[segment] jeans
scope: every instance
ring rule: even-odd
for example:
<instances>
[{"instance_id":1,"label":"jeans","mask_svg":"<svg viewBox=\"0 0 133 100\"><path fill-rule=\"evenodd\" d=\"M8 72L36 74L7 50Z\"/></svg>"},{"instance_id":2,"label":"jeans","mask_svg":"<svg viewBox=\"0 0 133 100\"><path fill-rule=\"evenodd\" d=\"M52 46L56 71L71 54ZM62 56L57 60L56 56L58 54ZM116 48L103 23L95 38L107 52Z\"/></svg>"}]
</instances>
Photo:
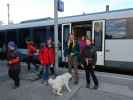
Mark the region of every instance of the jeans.
<instances>
[{"instance_id":1,"label":"jeans","mask_svg":"<svg viewBox=\"0 0 133 100\"><path fill-rule=\"evenodd\" d=\"M43 78L43 80L48 80L49 78L49 65L44 65Z\"/></svg>"},{"instance_id":2,"label":"jeans","mask_svg":"<svg viewBox=\"0 0 133 100\"><path fill-rule=\"evenodd\" d=\"M31 64L33 64L34 65L36 70L40 69L39 68L39 67L33 60L33 56L28 56L28 63L27 61L28 67L28 71L32 70L31 69Z\"/></svg>"}]
</instances>

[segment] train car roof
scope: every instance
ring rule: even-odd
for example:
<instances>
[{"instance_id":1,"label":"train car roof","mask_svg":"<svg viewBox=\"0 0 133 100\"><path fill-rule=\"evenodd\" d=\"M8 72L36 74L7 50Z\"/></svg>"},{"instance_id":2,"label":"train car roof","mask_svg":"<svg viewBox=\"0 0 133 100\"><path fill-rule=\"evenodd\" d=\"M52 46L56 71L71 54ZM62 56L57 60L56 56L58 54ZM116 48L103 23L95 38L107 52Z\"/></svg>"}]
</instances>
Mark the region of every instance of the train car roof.
<instances>
[{"instance_id":1,"label":"train car roof","mask_svg":"<svg viewBox=\"0 0 133 100\"><path fill-rule=\"evenodd\" d=\"M128 8L130 9L113 10L108 12L101 12L86 14L71 16L63 17L59 17L58 20L58 24L66 23L70 23L84 21L91 20L89 21L96 20L102 20L113 19L128 18L133 17L133 8ZM2 25L0 26L0 30L16 29L28 28L37 27L52 25L54 24L54 19L47 17L50 19L44 20L34 21L30 20L29 22L24 23L12 24L6 25Z\"/></svg>"}]
</instances>

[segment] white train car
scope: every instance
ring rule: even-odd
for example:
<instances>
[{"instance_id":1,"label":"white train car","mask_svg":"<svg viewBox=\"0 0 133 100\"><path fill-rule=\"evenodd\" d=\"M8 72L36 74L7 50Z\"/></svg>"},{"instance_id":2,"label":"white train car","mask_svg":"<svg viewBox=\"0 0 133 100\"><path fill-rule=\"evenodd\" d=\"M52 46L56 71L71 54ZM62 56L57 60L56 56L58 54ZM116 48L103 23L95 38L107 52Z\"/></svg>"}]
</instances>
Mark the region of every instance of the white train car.
<instances>
[{"instance_id":1,"label":"white train car","mask_svg":"<svg viewBox=\"0 0 133 100\"><path fill-rule=\"evenodd\" d=\"M112 11L95 13L90 14L86 14L74 16L65 17L61 18L58 19L59 29L59 42L63 45L61 46L62 56L62 61L64 60L64 56L65 42L69 33L74 32L76 37L79 39L82 35L84 35L91 39L95 41L95 45L97 49L98 60L97 61L97 65L99 65L107 67L113 67L125 70L133 70L133 18L133 10L132 8L130 9L125 9ZM51 18L45 18L47 19L37 20L25 21L21 23L8 25L0 26L0 45L1 51L4 43L5 45L8 41L12 40L15 41L20 49L21 52L25 53L25 44L24 42L27 37L31 37L39 46L39 43L45 41L46 39L49 35L53 37L54 31L54 20Z\"/></svg>"}]
</instances>

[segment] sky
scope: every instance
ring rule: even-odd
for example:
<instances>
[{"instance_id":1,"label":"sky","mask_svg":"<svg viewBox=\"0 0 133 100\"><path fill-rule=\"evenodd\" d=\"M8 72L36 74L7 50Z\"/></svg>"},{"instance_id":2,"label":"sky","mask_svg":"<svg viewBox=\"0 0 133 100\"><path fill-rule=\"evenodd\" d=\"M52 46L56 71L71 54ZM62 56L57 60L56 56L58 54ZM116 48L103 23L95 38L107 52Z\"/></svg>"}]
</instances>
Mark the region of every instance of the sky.
<instances>
[{"instance_id":1,"label":"sky","mask_svg":"<svg viewBox=\"0 0 133 100\"><path fill-rule=\"evenodd\" d=\"M14 23L18 23L25 20L34 19L42 18L47 17L53 17L54 13L54 0L0 0L0 21L4 22L4 24L7 24L7 3L11 4L10 5L10 20L14 22ZM110 6L110 10L124 9L127 8L133 8L133 0L61 0L64 1L64 12L60 13L59 11L59 17L70 16L75 15L79 15L85 13L89 13L105 11L105 7L108 3Z\"/></svg>"}]
</instances>

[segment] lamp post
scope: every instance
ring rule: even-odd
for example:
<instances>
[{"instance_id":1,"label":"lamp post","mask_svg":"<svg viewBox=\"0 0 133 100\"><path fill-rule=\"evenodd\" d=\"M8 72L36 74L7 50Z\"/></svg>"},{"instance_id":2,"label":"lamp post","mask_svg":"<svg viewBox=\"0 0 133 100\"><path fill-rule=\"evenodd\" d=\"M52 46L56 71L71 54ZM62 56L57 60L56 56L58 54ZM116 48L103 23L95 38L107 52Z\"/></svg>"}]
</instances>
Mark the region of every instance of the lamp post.
<instances>
[{"instance_id":1,"label":"lamp post","mask_svg":"<svg viewBox=\"0 0 133 100\"><path fill-rule=\"evenodd\" d=\"M58 3L57 5L58 1L59 0L54 0L54 35L55 49L55 69L58 69L59 64L58 63Z\"/></svg>"},{"instance_id":2,"label":"lamp post","mask_svg":"<svg viewBox=\"0 0 133 100\"><path fill-rule=\"evenodd\" d=\"M8 21L8 25L10 22L10 5L11 4L7 3L7 9Z\"/></svg>"}]
</instances>

